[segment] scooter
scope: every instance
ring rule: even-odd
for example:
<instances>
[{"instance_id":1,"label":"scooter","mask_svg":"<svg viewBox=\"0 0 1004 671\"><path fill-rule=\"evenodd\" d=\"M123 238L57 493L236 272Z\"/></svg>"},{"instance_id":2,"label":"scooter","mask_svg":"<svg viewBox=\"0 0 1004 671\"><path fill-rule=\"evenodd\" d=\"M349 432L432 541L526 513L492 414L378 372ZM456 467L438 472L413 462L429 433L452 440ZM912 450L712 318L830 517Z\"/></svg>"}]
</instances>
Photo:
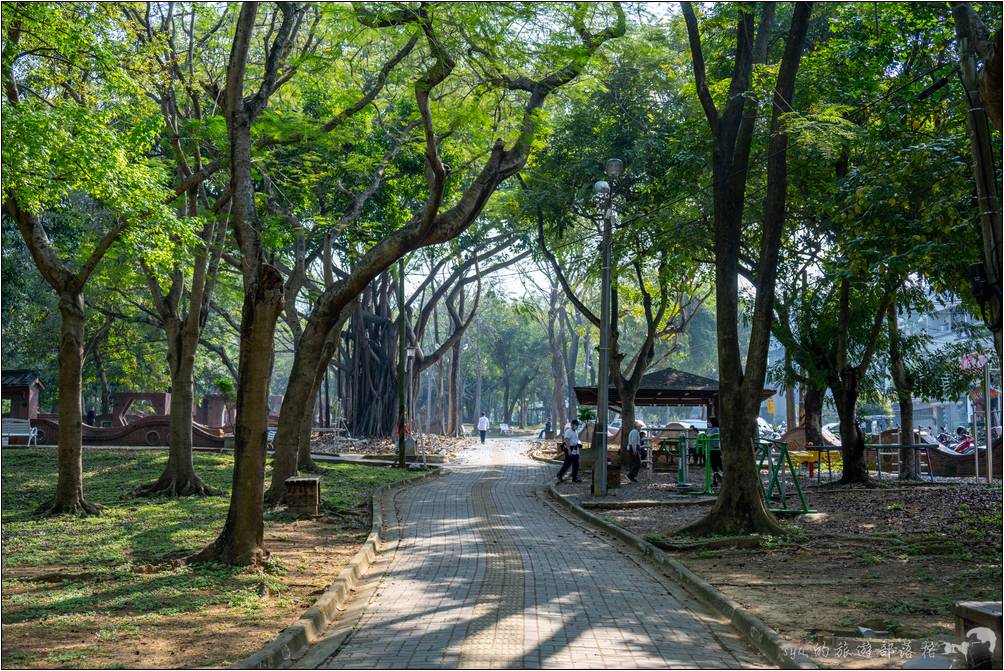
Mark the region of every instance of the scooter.
<instances>
[{"instance_id":1,"label":"scooter","mask_svg":"<svg viewBox=\"0 0 1004 671\"><path fill-rule=\"evenodd\" d=\"M963 434L949 446L952 450L960 454L970 454L976 447L976 443L975 438L967 434Z\"/></svg>"}]
</instances>

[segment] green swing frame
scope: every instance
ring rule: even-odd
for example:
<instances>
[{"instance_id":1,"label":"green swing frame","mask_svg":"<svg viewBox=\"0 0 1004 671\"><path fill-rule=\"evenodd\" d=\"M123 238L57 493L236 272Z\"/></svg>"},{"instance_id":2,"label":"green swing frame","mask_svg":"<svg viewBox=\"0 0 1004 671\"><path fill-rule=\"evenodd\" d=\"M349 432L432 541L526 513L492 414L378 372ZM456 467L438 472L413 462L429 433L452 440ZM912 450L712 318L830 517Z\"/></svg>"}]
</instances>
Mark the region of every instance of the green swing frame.
<instances>
[{"instance_id":1,"label":"green swing frame","mask_svg":"<svg viewBox=\"0 0 1004 671\"><path fill-rule=\"evenodd\" d=\"M774 440L757 440L755 457L757 461L757 474L762 471L766 462L769 472L768 484L765 489L762 478L757 479L765 500L769 502L776 489L781 503L781 507L768 508L772 513L792 515L806 514L816 512L809 508L807 500L798 480L797 473L788 451L787 443ZM703 451L705 476L703 489L699 491L690 491L684 492L690 495L702 496L717 495L717 490L712 487L712 481L710 453L714 450L720 451L720 447L713 447L711 438L704 432L700 432L695 439L696 448ZM786 466L790 474L800 503L800 507L789 507L782 484L783 470ZM685 476L685 462L687 456L688 436L680 434L678 441L680 463L678 477L682 483ZM776 460L770 458L770 452L775 446L779 453Z\"/></svg>"},{"instance_id":2,"label":"green swing frame","mask_svg":"<svg viewBox=\"0 0 1004 671\"><path fill-rule=\"evenodd\" d=\"M776 486L782 508L768 508L773 514L781 514L798 515L816 512L808 507L807 500L798 480L797 473L789 454L787 442L759 439L756 443L757 472L759 473L767 462L770 474L768 485L765 490L762 478L757 477L766 502L770 501ZM797 508L793 507L789 508L787 504L787 497L783 489L781 480L782 469L786 466L789 471L801 505ZM771 448L775 446L779 453L776 461L770 458Z\"/></svg>"}]
</instances>

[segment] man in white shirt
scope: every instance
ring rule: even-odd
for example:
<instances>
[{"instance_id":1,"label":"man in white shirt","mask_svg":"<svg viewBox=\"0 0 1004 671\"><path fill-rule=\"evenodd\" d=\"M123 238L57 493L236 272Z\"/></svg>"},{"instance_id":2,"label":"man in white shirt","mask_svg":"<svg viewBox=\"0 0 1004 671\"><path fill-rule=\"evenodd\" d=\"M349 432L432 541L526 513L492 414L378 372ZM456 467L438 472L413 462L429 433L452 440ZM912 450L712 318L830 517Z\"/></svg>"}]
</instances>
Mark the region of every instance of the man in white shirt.
<instances>
[{"instance_id":1,"label":"man in white shirt","mask_svg":"<svg viewBox=\"0 0 1004 671\"><path fill-rule=\"evenodd\" d=\"M489 427L489 421L485 413L483 412L477 423L477 428L479 432L481 444L484 444L486 439L486 434Z\"/></svg>"},{"instance_id":2,"label":"man in white shirt","mask_svg":"<svg viewBox=\"0 0 1004 671\"><path fill-rule=\"evenodd\" d=\"M580 453L580 443L577 430L579 423L577 419L571 421L570 427L566 429L563 435L563 442L564 460L562 466L557 475L557 483L563 482L563 478L568 469L572 468L572 482L580 482L578 476Z\"/></svg>"},{"instance_id":3,"label":"man in white shirt","mask_svg":"<svg viewBox=\"0 0 1004 671\"><path fill-rule=\"evenodd\" d=\"M637 427L633 427L629 433L627 445L627 455L630 465L630 469L627 476L630 481L636 483L638 482L637 477L641 464L641 434Z\"/></svg>"}]
</instances>

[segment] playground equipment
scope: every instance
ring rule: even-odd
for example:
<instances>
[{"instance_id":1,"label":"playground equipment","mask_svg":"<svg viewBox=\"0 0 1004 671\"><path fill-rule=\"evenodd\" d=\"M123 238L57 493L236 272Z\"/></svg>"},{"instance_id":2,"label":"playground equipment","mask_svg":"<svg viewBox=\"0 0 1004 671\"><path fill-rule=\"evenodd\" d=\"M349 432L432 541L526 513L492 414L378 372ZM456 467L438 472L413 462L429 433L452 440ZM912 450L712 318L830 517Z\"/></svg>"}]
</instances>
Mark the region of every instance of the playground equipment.
<instances>
[{"instance_id":1,"label":"playground equipment","mask_svg":"<svg viewBox=\"0 0 1004 671\"><path fill-rule=\"evenodd\" d=\"M688 437L686 433L681 433L678 438L678 475L677 490L689 492L692 485L689 481L688 462Z\"/></svg>"},{"instance_id":2,"label":"playground equipment","mask_svg":"<svg viewBox=\"0 0 1004 671\"><path fill-rule=\"evenodd\" d=\"M758 473L762 472L766 464L768 484L764 487L763 478L759 480L765 499L769 503L775 499L779 501L781 507L770 507L771 512L778 514L803 514L813 512L809 507L797 476L797 472L788 450L788 444L775 440L757 440L756 445L756 456ZM790 475L793 488L797 495L801 506L788 508L788 494L785 484L785 466Z\"/></svg>"},{"instance_id":3,"label":"playground equipment","mask_svg":"<svg viewBox=\"0 0 1004 671\"><path fill-rule=\"evenodd\" d=\"M779 504L770 508L771 512L778 514L804 514L812 512L799 482L795 466L785 442L774 440L757 440L756 445L755 457L757 464L757 473L763 473L766 469L766 485L762 476L758 479L768 505L774 500ZM717 495L717 488L713 487L711 467L711 453L720 449L705 432L700 432L694 440L697 453L703 456L704 472L704 482L701 490L691 490L687 462L688 437L681 435L678 441L678 450L679 460L677 489L690 494L702 496ZM797 494L798 504L789 506L789 498L792 493ZM790 486L786 480L786 471L790 478Z\"/></svg>"},{"instance_id":4,"label":"playground equipment","mask_svg":"<svg viewBox=\"0 0 1004 671\"><path fill-rule=\"evenodd\" d=\"M695 445L695 454L700 455L704 468L704 480L703 487L698 491L689 491L688 493L699 495L712 495L717 493L712 486L711 459L710 455L712 451L719 451L720 447L712 447L712 441L706 433L700 432L697 436L692 438L684 435L679 436L679 458L678 489L687 490L694 485L689 482L688 461L688 443L692 440Z\"/></svg>"}]
</instances>

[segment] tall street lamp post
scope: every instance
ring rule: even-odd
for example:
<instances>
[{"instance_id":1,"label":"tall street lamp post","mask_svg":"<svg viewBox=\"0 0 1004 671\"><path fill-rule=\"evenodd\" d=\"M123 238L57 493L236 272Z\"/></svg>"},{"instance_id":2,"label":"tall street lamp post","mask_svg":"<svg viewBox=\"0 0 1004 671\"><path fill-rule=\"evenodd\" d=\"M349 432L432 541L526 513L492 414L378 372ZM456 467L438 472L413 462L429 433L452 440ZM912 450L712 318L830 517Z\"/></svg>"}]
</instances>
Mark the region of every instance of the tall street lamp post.
<instances>
[{"instance_id":1,"label":"tall street lamp post","mask_svg":"<svg viewBox=\"0 0 1004 671\"><path fill-rule=\"evenodd\" d=\"M594 184L595 193L604 200L602 248L603 272L601 290L601 303L600 350L597 386L597 422L594 432L595 456L592 489L594 496L605 496L607 492L608 394L610 376L609 371L609 347L611 320L611 248L614 213L611 183L601 179ZM623 162L619 159L614 158L606 160L605 173L611 179L618 177L623 171Z\"/></svg>"}]
</instances>

